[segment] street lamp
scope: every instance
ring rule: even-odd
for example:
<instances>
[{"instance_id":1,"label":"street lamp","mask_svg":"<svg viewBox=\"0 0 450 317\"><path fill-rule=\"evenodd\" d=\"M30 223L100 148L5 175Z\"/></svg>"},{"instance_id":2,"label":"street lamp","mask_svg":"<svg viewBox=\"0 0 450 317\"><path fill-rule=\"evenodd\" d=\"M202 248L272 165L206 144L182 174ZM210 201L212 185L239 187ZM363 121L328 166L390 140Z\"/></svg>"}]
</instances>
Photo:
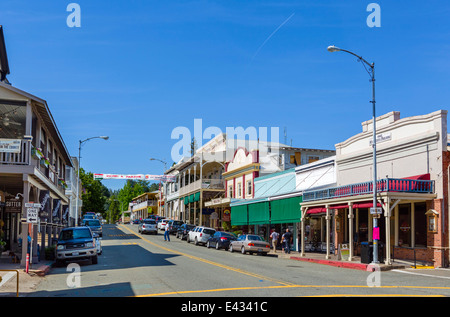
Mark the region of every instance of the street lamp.
<instances>
[{"instance_id":1,"label":"street lamp","mask_svg":"<svg viewBox=\"0 0 450 317\"><path fill-rule=\"evenodd\" d=\"M167 171L167 162L164 161L156 158L150 158L151 161L158 161L164 164L164 172ZM168 217L167 216L167 202L165 202L164 211L164 216ZM159 187L160 195L160 203L162 199L161 188L161 179L160 181ZM165 188L165 193L167 190L167 186L163 185L163 188ZM158 207L158 212L160 212L159 207L160 209L160 204ZM166 192L166 196L167 198L167 194Z\"/></svg>"},{"instance_id":2,"label":"street lamp","mask_svg":"<svg viewBox=\"0 0 450 317\"><path fill-rule=\"evenodd\" d=\"M79 140L79 146L78 165L78 173L77 184L76 203L75 222L75 226L78 226L78 210L79 190L80 178L81 158L81 146L86 142L92 139L99 138L106 140L110 139L109 138L108 136L98 136L94 137L91 137L84 140Z\"/></svg>"},{"instance_id":3,"label":"street lamp","mask_svg":"<svg viewBox=\"0 0 450 317\"><path fill-rule=\"evenodd\" d=\"M373 111L373 161L373 207L376 211L377 205L377 200L376 196L377 192L377 177L376 154L376 119L375 104L376 106L375 97L375 70L374 63L370 63L368 62L360 56L350 51L336 47L337 46L331 45L333 46L328 46L327 50L330 52L337 52L342 51L350 54L357 57L359 61L362 61L364 67L370 76L372 84L372 102L371 100ZM373 238L373 263L379 263L378 258L378 240ZM373 227L376 228L378 227L378 212L373 219ZM367 69L366 65L369 67Z\"/></svg>"}]
</instances>

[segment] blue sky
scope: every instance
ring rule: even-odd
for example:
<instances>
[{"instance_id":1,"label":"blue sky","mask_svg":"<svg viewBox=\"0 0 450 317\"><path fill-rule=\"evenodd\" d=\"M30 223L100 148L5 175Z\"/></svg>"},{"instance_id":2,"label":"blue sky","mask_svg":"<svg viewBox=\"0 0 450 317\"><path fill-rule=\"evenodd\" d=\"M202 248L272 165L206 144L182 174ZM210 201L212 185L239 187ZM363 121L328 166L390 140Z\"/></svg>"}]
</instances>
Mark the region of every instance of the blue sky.
<instances>
[{"instance_id":1,"label":"blue sky","mask_svg":"<svg viewBox=\"0 0 450 317\"><path fill-rule=\"evenodd\" d=\"M280 127L281 141L286 127L288 142L298 147L328 149L361 131L361 122L372 118L370 77L353 56L345 53L330 53L325 49L331 44L353 51L376 64L377 115L399 110L402 117L423 114L448 107L450 60L450 4L443 0L419 1L312 0L308 1L229 0L225 1L79 0L40 1L2 0L0 22L4 28L11 73L8 78L14 86L47 100L60 132L71 155L78 156L78 140L99 135L109 135L109 141L91 140L84 145L82 152L82 165L86 170L99 173L146 174L160 174L163 170L162 163L148 160L153 156L171 163L171 148L178 141L170 139L172 130L181 125L193 131L194 118L203 119L203 127L216 126L224 130L228 127ZM66 6L72 2L79 3L81 10L81 28L68 28ZM373 1L381 7L381 28L367 27L367 5ZM109 180L102 183L111 188L121 188L121 181Z\"/></svg>"}]
</instances>

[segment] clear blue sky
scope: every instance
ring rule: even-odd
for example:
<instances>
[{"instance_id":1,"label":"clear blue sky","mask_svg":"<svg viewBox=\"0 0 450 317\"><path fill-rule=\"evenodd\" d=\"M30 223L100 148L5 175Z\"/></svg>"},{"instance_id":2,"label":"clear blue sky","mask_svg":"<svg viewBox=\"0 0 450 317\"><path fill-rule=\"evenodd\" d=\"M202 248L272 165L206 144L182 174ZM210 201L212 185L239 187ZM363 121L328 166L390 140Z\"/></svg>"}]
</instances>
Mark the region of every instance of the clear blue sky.
<instances>
[{"instance_id":1,"label":"clear blue sky","mask_svg":"<svg viewBox=\"0 0 450 317\"><path fill-rule=\"evenodd\" d=\"M78 156L78 140L99 135L109 135L110 141L93 140L86 143L82 152L82 166L89 171L102 173L145 174L160 174L164 169L162 163L148 161L151 156L172 163L170 152L177 140L171 140L171 131L179 125L193 130L194 118L203 119L203 127L279 127L281 135L286 127L288 142L298 147L329 149L361 131L361 122L372 118L370 78L356 58L344 53L330 53L325 49L332 44L355 52L376 65L377 115L399 110L402 117L418 115L449 108L450 38L450 4L443 0L419 1L311 0L307 1L263 0L192 1L112 0L107 1L77 0L2 0L0 18L4 30L11 72L9 79L13 85L46 100L71 155ZM81 6L81 28L68 28L66 7L73 1ZM367 4L377 2L381 8L381 28L367 27ZM123 185L119 180L103 181L109 188L118 188Z\"/></svg>"}]
</instances>

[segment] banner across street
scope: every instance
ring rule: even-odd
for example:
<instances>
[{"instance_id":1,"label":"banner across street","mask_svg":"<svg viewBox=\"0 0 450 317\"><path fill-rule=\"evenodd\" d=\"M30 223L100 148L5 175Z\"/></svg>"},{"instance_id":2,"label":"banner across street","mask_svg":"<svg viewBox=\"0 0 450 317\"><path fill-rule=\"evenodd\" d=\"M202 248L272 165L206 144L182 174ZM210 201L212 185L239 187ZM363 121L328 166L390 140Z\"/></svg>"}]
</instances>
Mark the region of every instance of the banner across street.
<instances>
[{"instance_id":1,"label":"banner across street","mask_svg":"<svg viewBox=\"0 0 450 317\"><path fill-rule=\"evenodd\" d=\"M114 179L129 180L127 179L136 180L151 180L160 181L175 182L176 180L176 176L172 175L158 175L130 174L111 174L95 173L94 176L94 180L109 179Z\"/></svg>"}]
</instances>

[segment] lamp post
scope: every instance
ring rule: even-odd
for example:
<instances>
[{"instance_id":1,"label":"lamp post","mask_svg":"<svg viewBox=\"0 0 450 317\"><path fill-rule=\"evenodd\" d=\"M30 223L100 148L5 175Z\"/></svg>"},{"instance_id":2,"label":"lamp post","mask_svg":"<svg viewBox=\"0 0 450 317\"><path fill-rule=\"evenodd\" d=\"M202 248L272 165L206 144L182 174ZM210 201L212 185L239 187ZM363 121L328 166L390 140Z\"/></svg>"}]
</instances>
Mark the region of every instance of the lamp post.
<instances>
[{"instance_id":1,"label":"lamp post","mask_svg":"<svg viewBox=\"0 0 450 317\"><path fill-rule=\"evenodd\" d=\"M150 158L151 161L158 161L164 164L164 173L167 169L167 162L164 161L156 158ZM165 202L164 211L165 216L167 217L167 202ZM161 186L161 180L159 185L160 197L160 203L162 199ZM163 185L163 188L167 190L166 185ZM160 208L160 204L158 207L158 212L160 211L159 208ZM167 195L166 196L167 198Z\"/></svg>"},{"instance_id":2,"label":"lamp post","mask_svg":"<svg viewBox=\"0 0 450 317\"><path fill-rule=\"evenodd\" d=\"M376 154L376 114L375 107L376 103L375 98L375 70L374 63L370 63L368 62L360 56L350 51L336 47L335 45L327 47L328 52L337 52L342 51L350 54L358 58L370 76L372 84L372 101L369 101L372 103L373 117L373 175L373 207L376 211L377 205L377 197L376 199L377 191L377 177ZM373 263L379 263L378 258L378 239L373 239ZM375 213L373 220L373 227L378 229L378 213ZM367 69L366 65L369 67Z\"/></svg>"},{"instance_id":3,"label":"lamp post","mask_svg":"<svg viewBox=\"0 0 450 317\"><path fill-rule=\"evenodd\" d=\"M79 150L78 161L77 184L76 203L75 222L75 226L78 226L78 209L79 191L80 178L81 160L81 146L86 142L92 139L99 138L106 140L110 139L109 138L108 136L97 136L95 137L91 137L84 140L79 140Z\"/></svg>"}]
</instances>

